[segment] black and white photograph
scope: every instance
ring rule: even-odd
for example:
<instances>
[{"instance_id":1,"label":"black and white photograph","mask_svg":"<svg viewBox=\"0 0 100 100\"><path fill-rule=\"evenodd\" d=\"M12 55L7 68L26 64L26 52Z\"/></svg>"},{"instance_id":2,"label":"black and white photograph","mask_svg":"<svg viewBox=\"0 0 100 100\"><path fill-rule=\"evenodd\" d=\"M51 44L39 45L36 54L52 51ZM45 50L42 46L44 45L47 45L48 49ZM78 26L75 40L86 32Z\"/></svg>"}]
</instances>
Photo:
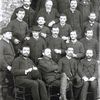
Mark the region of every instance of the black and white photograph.
<instances>
[{"instance_id":1,"label":"black and white photograph","mask_svg":"<svg viewBox=\"0 0 100 100\"><path fill-rule=\"evenodd\" d=\"M0 0L0 100L100 100L100 0Z\"/></svg>"}]
</instances>

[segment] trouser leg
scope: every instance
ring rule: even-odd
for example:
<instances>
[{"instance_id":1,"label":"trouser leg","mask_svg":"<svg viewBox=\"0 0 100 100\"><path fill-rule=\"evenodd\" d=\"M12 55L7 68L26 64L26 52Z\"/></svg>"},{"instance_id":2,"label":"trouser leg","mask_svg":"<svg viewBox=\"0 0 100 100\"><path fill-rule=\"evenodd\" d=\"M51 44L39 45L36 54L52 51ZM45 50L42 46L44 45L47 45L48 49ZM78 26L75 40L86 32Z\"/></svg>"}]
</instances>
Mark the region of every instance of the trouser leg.
<instances>
[{"instance_id":1,"label":"trouser leg","mask_svg":"<svg viewBox=\"0 0 100 100\"><path fill-rule=\"evenodd\" d=\"M42 80L37 80L39 85L39 91L41 100L48 100L47 92L45 84Z\"/></svg>"},{"instance_id":2,"label":"trouser leg","mask_svg":"<svg viewBox=\"0 0 100 100\"><path fill-rule=\"evenodd\" d=\"M39 89L39 85L37 81L35 80L26 79L22 79L21 78L20 83L19 85L25 87L26 88L30 88L32 93L32 96L33 100L40 100Z\"/></svg>"},{"instance_id":3,"label":"trouser leg","mask_svg":"<svg viewBox=\"0 0 100 100\"><path fill-rule=\"evenodd\" d=\"M68 85L67 81L67 77L65 73L62 74L61 83L60 92L62 100L67 100L66 93L67 85Z\"/></svg>"},{"instance_id":4,"label":"trouser leg","mask_svg":"<svg viewBox=\"0 0 100 100\"><path fill-rule=\"evenodd\" d=\"M93 92L93 97L94 99L92 100L96 100L97 94L97 80L95 80L90 83L91 85L91 89Z\"/></svg>"},{"instance_id":5,"label":"trouser leg","mask_svg":"<svg viewBox=\"0 0 100 100\"><path fill-rule=\"evenodd\" d=\"M86 100L87 96L88 89L89 83L90 82L85 82L84 80L83 86L81 91L80 100Z\"/></svg>"}]
</instances>

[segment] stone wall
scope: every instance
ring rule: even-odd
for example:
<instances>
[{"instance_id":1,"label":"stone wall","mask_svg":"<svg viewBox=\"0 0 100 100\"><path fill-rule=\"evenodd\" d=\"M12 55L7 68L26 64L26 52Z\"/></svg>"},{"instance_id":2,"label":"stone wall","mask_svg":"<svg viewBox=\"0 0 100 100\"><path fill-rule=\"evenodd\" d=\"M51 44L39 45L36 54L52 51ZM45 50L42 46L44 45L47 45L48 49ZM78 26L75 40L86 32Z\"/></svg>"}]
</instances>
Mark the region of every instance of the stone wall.
<instances>
[{"instance_id":1,"label":"stone wall","mask_svg":"<svg viewBox=\"0 0 100 100\"><path fill-rule=\"evenodd\" d=\"M1 29L7 25L9 23L10 19L11 16L15 8L16 8L22 5L22 0L0 0L0 32L1 30Z\"/></svg>"}]
</instances>

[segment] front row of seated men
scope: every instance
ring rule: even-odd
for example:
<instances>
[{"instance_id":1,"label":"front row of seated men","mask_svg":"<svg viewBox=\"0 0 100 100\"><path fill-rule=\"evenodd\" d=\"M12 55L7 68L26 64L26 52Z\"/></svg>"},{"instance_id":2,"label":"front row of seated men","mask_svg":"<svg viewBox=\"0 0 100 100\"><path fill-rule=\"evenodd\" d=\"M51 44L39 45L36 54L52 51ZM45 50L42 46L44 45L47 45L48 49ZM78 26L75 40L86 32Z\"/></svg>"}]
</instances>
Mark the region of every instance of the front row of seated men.
<instances>
[{"instance_id":1,"label":"front row of seated men","mask_svg":"<svg viewBox=\"0 0 100 100\"><path fill-rule=\"evenodd\" d=\"M89 84L91 84L91 87L94 93L94 100L95 100L96 96L97 78L97 61L92 58L93 56L93 50L91 49L86 50L86 53L85 58L80 61L77 61L77 57L74 53L74 49L75 50L73 47L69 47L65 50L66 56L60 59L57 65L57 63L56 63L52 60L51 49L47 48L44 49L43 53L43 57L39 59L39 62L37 67L29 57L30 53L30 47L26 45L22 46L21 53L16 59L13 47L11 42L10 41L12 37L12 32L9 31L11 30L5 29L3 33L3 37L0 42L0 80L1 78L0 85L1 85L6 73L5 72L5 71L9 71L13 73L15 79L15 83L18 85L31 88L31 89L33 100L48 100L48 98L45 84L43 83L51 84L53 83L60 86L61 99L63 100L67 100L66 94L66 90L69 83L70 81L73 85L77 85L77 81L81 81L82 87L80 98L80 100L86 100L88 88ZM77 35L71 35L73 36L70 38L74 39L75 38L73 37ZM40 77L42 74L42 80L41 77ZM76 41L76 37L74 43ZM40 72L42 72L41 74L40 76ZM75 56L76 58L74 58Z\"/></svg>"}]
</instances>

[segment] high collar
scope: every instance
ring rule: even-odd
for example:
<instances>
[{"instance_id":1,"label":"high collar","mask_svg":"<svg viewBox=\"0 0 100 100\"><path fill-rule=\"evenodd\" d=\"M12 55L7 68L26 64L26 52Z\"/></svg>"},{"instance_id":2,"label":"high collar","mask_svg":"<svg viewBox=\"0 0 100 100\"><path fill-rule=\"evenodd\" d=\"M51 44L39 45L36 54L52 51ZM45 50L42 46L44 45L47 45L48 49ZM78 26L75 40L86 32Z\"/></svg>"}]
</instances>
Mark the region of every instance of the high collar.
<instances>
[{"instance_id":1,"label":"high collar","mask_svg":"<svg viewBox=\"0 0 100 100\"><path fill-rule=\"evenodd\" d=\"M9 40L3 37L2 39L8 43L11 42Z\"/></svg>"}]
</instances>

